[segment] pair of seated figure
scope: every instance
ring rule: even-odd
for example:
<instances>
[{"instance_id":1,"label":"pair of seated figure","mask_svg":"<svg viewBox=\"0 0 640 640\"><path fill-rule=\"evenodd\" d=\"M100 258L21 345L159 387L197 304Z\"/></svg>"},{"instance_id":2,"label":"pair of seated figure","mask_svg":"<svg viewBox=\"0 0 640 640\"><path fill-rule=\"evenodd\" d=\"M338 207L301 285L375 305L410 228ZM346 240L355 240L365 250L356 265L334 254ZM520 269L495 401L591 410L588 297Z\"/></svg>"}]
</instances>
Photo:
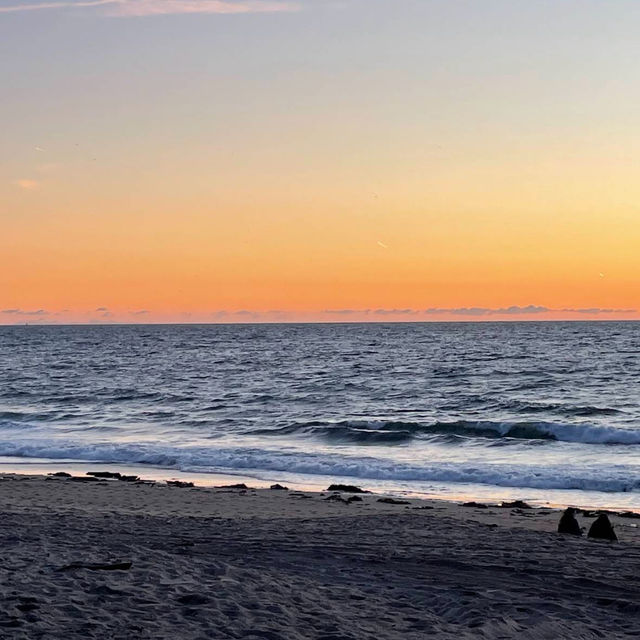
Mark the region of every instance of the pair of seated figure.
<instances>
[{"instance_id":1,"label":"pair of seated figure","mask_svg":"<svg viewBox=\"0 0 640 640\"><path fill-rule=\"evenodd\" d=\"M617 537L607 514L601 513L593 523L590 528L587 535L591 538L602 539L613 541L617 541ZM563 533L581 536L582 530L575 516L576 509L569 507L564 512L560 520L558 527L558 532Z\"/></svg>"}]
</instances>

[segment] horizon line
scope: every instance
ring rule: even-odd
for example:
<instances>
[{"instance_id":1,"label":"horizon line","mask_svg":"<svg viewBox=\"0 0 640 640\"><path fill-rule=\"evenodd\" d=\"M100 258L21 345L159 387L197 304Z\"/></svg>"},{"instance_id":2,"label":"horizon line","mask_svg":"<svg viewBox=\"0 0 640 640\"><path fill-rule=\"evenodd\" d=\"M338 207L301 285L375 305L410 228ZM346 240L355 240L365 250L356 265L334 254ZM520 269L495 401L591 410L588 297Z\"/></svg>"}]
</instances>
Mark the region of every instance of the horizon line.
<instances>
[{"instance_id":1,"label":"horizon line","mask_svg":"<svg viewBox=\"0 0 640 640\"><path fill-rule=\"evenodd\" d=\"M537 323L541 324L562 323L640 323L640 318L608 318L589 318L553 319L549 318L523 319L488 319L484 318L475 320L464 319L434 320L427 319L423 320L341 320L329 321L325 320L285 321L267 321L261 320L237 322L99 322L73 322L55 323L50 322L34 323L0 323L0 328L11 327L90 327L159 326L244 326L267 325L323 325L392 324L489 324L510 324Z\"/></svg>"}]
</instances>

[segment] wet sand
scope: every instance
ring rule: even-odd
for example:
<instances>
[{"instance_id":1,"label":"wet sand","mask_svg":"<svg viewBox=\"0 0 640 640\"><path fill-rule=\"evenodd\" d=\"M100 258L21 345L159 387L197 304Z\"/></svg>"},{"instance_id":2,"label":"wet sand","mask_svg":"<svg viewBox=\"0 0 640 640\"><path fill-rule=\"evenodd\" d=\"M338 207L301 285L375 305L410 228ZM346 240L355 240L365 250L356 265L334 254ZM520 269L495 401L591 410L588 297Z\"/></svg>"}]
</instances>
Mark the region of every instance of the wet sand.
<instances>
[{"instance_id":1,"label":"wet sand","mask_svg":"<svg viewBox=\"0 0 640 640\"><path fill-rule=\"evenodd\" d=\"M549 509L477 508L439 501L408 500L409 504L384 504L375 493L358 495L363 501L326 500L333 495L295 491L189 488L108 480L80 482L65 478L5 476L0 480L2 579L0 586L0 638L181 638L219 638L349 640L392 638L630 638L640 636L640 519L611 517L620 541L613 543L556 534L560 512ZM579 516L580 525L588 527L594 519Z\"/></svg>"}]
</instances>

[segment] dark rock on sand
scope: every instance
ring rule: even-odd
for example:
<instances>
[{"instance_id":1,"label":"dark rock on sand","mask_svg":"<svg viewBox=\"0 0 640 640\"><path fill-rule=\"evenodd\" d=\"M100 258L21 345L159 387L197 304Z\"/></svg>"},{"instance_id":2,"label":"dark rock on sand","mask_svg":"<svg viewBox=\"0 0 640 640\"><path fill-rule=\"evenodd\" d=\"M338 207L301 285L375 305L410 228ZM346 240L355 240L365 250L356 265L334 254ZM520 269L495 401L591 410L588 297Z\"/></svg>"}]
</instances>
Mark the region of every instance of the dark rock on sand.
<instances>
[{"instance_id":1,"label":"dark rock on sand","mask_svg":"<svg viewBox=\"0 0 640 640\"><path fill-rule=\"evenodd\" d=\"M214 488L221 489L242 489L246 490L250 488L246 484L242 483L239 483L237 484L225 485L217 486Z\"/></svg>"},{"instance_id":2,"label":"dark rock on sand","mask_svg":"<svg viewBox=\"0 0 640 640\"><path fill-rule=\"evenodd\" d=\"M621 512L617 514L619 518L640 519L640 513L639 513L628 511L624 512Z\"/></svg>"},{"instance_id":3,"label":"dark rock on sand","mask_svg":"<svg viewBox=\"0 0 640 640\"><path fill-rule=\"evenodd\" d=\"M466 502L461 505L463 507L486 509L488 508L488 505L471 501L472 502Z\"/></svg>"},{"instance_id":4,"label":"dark rock on sand","mask_svg":"<svg viewBox=\"0 0 640 640\"><path fill-rule=\"evenodd\" d=\"M122 481L129 482L136 482L140 480L139 476L133 475L121 475L118 479Z\"/></svg>"},{"instance_id":5,"label":"dark rock on sand","mask_svg":"<svg viewBox=\"0 0 640 640\"><path fill-rule=\"evenodd\" d=\"M274 484L270 486L271 491L272 490L283 490L287 491L289 490L288 487L278 484Z\"/></svg>"},{"instance_id":6,"label":"dark rock on sand","mask_svg":"<svg viewBox=\"0 0 640 640\"><path fill-rule=\"evenodd\" d=\"M323 499L326 501L330 501L339 502L346 504L350 504L354 502L363 502L362 498L358 496L351 496L347 499L343 498L340 494L335 493Z\"/></svg>"},{"instance_id":7,"label":"dark rock on sand","mask_svg":"<svg viewBox=\"0 0 640 640\"><path fill-rule=\"evenodd\" d=\"M69 478L71 481L78 482L96 482L100 480L101 479L91 476L73 476Z\"/></svg>"},{"instance_id":8,"label":"dark rock on sand","mask_svg":"<svg viewBox=\"0 0 640 640\"><path fill-rule=\"evenodd\" d=\"M382 497L384 498L380 498L376 501L378 502L386 504L399 505L407 505L412 504L408 501L402 500L398 500L393 498L387 497Z\"/></svg>"},{"instance_id":9,"label":"dark rock on sand","mask_svg":"<svg viewBox=\"0 0 640 640\"><path fill-rule=\"evenodd\" d=\"M527 503L521 500L517 500L510 502L503 502L498 506L502 508L509 508L528 509L532 509L533 507Z\"/></svg>"},{"instance_id":10,"label":"dark rock on sand","mask_svg":"<svg viewBox=\"0 0 640 640\"><path fill-rule=\"evenodd\" d=\"M70 478L71 476L72 475L66 472L56 472L54 473L50 473L47 475L54 477L61 477Z\"/></svg>"},{"instance_id":11,"label":"dark rock on sand","mask_svg":"<svg viewBox=\"0 0 640 640\"><path fill-rule=\"evenodd\" d=\"M588 537L613 541L617 541L617 538L607 514L601 513L591 526L588 533Z\"/></svg>"},{"instance_id":12,"label":"dark rock on sand","mask_svg":"<svg viewBox=\"0 0 640 640\"><path fill-rule=\"evenodd\" d=\"M100 471L95 472L87 472L86 475L91 476L98 478L108 478L119 479L122 477L120 473L116 472Z\"/></svg>"},{"instance_id":13,"label":"dark rock on sand","mask_svg":"<svg viewBox=\"0 0 640 640\"><path fill-rule=\"evenodd\" d=\"M558 533L575 535L580 536L582 535L582 531L578 522L575 517L576 509L569 507L563 512L558 525Z\"/></svg>"},{"instance_id":14,"label":"dark rock on sand","mask_svg":"<svg viewBox=\"0 0 640 640\"><path fill-rule=\"evenodd\" d=\"M167 481L167 485L182 488L190 488L194 487L194 483L192 482L188 482L175 480L173 481Z\"/></svg>"},{"instance_id":15,"label":"dark rock on sand","mask_svg":"<svg viewBox=\"0 0 640 640\"><path fill-rule=\"evenodd\" d=\"M368 491L364 490L359 487L352 485L337 484L333 484L328 487L327 491L337 491L353 493L371 493Z\"/></svg>"}]
</instances>

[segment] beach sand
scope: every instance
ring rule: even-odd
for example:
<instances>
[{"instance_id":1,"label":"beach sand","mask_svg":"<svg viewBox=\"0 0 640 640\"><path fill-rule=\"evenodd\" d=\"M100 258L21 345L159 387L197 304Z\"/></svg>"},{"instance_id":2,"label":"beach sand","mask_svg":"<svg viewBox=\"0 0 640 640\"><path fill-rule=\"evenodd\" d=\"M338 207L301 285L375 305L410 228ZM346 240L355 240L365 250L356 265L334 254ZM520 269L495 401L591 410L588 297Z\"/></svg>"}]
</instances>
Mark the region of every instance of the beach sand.
<instances>
[{"instance_id":1,"label":"beach sand","mask_svg":"<svg viewBox=\"0 0 640 640\"><path fill-rule=\"evenodd\" d=\"M81 482L70 479L7 475L0 480L2 579L0 586L0 638L211 639L218 638L348 640L394 638L465 638L574 639L640 637L640 520L612 517L620 542L613 543L556 534L560 512L549 509L474 508L441 501L410 500L408 504L383 504L378 495L366 494L352 504L325 499L333 495L293 491L186 488L112 480ZM104 568L72 568L73 563L96 564ZM130 568L108 569L109 564L131 562ZM580 524L588 528L593 519L579 516Z\"/></svg>"}]
</instances>

